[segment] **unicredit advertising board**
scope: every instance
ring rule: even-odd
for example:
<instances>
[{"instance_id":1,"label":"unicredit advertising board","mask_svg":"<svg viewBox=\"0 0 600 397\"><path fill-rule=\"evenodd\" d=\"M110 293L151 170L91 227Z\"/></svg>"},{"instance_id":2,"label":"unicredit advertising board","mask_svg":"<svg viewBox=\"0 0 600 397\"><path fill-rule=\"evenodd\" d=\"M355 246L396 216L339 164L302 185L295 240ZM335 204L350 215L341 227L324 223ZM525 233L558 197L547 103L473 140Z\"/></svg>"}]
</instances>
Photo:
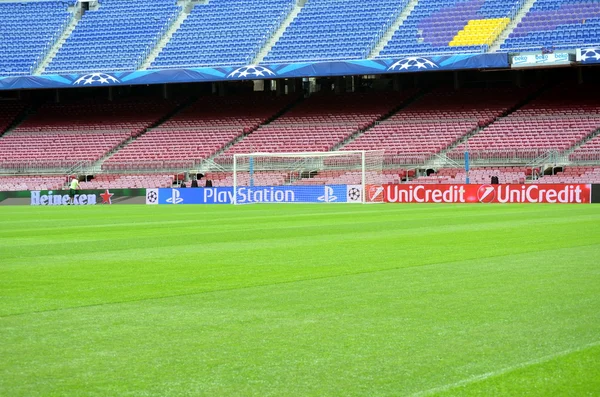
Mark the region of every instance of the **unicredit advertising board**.
<instances>
[{"instance_id":1,"label":"unicredit advertising board","mask_svg":"<svg viewBox=\"0 0 600 397\"><path fill-rule=\"evenodd\" d=\"M391 203L590 203L592 190L591 184L526 184L505 185L449 184L403 184L399 185L367 186L367 201L381 201Z\"/></svg>"}]
</instances>

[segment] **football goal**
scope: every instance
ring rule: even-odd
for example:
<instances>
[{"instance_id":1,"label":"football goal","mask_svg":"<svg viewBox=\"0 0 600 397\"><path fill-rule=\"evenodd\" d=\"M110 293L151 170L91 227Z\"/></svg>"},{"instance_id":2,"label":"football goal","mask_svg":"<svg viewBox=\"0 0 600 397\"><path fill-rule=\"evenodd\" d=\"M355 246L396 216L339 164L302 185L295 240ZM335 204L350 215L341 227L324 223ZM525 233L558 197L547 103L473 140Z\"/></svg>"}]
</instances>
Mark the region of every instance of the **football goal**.
<instances>
[{"instance_id":1,"label":"football goal","mask_svg":"<svg viewBox=\"0 0 600 397\"><path fill-rule=\"evenodd\" d=\"M295 187L322 187L318 189L312 189L295 188L295 194L301 194L305 190L307 195L313 195L317 191L322 193L315 202L368 202L364 191L368 185L376 185L381 184L384 151L380 150L369 151L298 152L294 153L257 153L235 154L233 160L233 175L234 201L237 205L242 202L258 202L239 199L240 195L244 195L251 189L255 191L262 187L265 194L283 194L281 189L276 189L271 192L263 188L273 188L286 186ZM299 202L314 202L306 197L303 201L301 196ZM270 202L275 200L265 200Z\"/></svg>"}]
</instances>

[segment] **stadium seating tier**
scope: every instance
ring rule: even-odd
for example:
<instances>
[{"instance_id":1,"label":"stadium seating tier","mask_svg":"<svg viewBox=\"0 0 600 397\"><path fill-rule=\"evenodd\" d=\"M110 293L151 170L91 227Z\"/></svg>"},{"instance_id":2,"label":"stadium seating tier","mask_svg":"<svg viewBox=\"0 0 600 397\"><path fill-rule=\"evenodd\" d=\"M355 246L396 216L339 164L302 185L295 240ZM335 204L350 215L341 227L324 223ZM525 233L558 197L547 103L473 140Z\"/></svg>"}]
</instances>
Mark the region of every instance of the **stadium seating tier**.
<instances>
[{"instance_id":1,"label":"stadium seating tier","mask_svg":"<svg viewBox=\"0 0 600 397\"><path fill-rule=\"evenodd\" d=\"M68 10L68 6L74 2L60 1L49 1L45 2L22 2L8 3L0 2L0 45L0 76L23 75L33 74L34 69L59 37L73 16Z\"/></svg>"}]
</instances>

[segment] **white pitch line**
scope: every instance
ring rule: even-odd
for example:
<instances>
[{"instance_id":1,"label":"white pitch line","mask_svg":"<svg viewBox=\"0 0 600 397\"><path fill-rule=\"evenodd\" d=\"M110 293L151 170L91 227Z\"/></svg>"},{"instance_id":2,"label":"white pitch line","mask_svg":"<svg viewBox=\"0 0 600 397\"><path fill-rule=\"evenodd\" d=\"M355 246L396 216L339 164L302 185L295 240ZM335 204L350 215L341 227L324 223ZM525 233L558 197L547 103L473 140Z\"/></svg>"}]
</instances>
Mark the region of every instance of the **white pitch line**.
<instances>
[{"instance_id":1,"label":"white pitch line","mask_svg":"<svg viewBox=\"0 0 600 397\"><path fill-rule=\"evenodd\" d=\"M549 355L533 360L525 362L512 366L495 371L488 372L483 374L470 377L457 382L422 391L412 394L411 397L422 397L449 390L472 383L480 381L493 377L499 376L513 371L519 369L549 361L558 357L565 356L575 352L581 351L600 345L600 341L598 341L576 348L570 349Z\"/></svg>"}]
</instances>

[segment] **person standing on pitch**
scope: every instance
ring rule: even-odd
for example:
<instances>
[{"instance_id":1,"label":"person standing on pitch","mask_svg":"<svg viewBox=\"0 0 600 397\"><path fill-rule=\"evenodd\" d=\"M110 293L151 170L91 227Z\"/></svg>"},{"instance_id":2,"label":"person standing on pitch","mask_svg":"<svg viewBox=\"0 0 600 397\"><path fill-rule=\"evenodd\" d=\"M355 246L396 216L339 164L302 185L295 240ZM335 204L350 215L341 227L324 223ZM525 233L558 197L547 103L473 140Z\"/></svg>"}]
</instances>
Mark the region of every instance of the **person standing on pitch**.
<instances>
[{"instance_id":1,"label":"person standing on pitch","mask_svg":"<svg viewBox=\"0 0 600 397\"><path fill-rule=\"evenodd\" d=\"M74 203L74 198L76 190L79 190L80 188L79 182L77 177L75 176L74 176L71 181L70 185L69 194L69 205L73 205Z\"/></svg>"}]
</instances>

